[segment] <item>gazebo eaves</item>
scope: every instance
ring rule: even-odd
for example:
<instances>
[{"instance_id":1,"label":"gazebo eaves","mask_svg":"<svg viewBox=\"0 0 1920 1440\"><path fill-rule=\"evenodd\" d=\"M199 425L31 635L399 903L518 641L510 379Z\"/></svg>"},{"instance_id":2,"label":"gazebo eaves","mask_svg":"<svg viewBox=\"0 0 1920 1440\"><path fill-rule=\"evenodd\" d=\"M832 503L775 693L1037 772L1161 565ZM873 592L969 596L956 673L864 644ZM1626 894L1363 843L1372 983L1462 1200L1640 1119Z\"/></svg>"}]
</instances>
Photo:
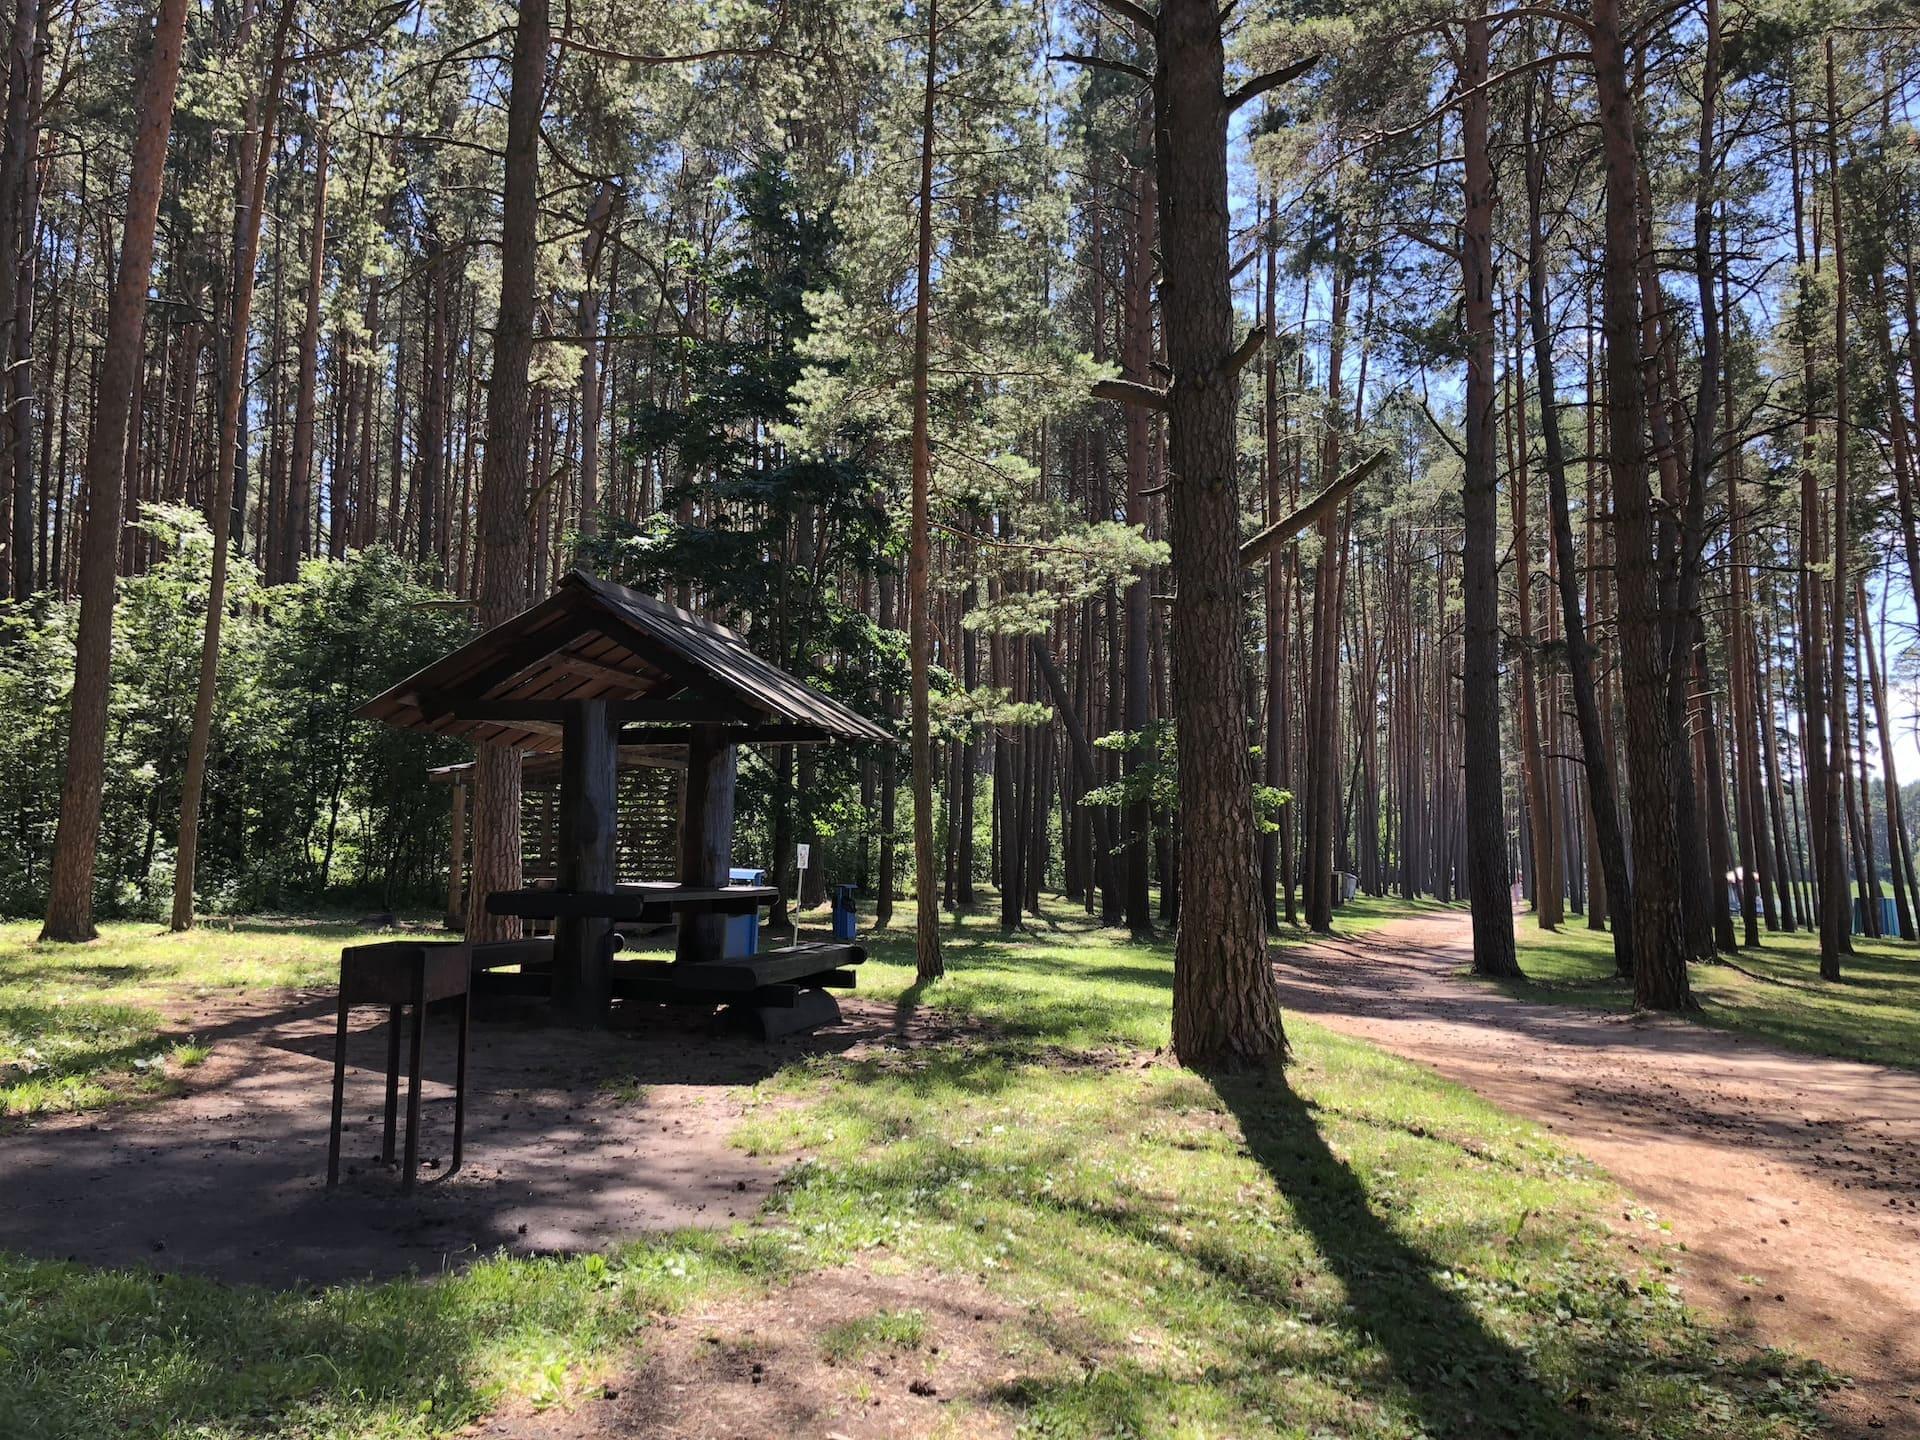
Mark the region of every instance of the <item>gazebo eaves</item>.
<instances>
[{"instance_id":1,"label":"gazebo eaves","mask_svg":"<svg viewBox=\"0 0 1920 1440\"><path fill-rule=\"evenodd\" d=\"M623 743L683 745L696 727L722 726L740 740L795 743L891 741L887 731L764 660L735 632L672 605L575 570L554 593L360 706L356 715L404 728L541 752L558 751L563 718L576 700L604 701L608 718L625 728Z\"/></svg>"}]
</instances>

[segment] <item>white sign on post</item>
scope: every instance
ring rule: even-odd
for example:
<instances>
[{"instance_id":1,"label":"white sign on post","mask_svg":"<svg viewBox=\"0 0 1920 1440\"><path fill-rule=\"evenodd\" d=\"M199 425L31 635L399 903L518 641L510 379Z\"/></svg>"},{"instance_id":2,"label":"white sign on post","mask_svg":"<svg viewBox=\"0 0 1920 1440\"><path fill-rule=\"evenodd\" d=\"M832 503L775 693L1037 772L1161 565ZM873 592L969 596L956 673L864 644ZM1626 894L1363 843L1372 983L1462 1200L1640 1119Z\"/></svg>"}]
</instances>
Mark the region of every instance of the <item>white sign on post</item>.
<instances>
[{"instance_id":1,"label":"white sign on post","mask_svg":"<svg viewBox=\"0 0 1920 1440\"><path fill-rule=\"evenodd\" d=\"M802 843L797 845L797 868L802 871L809 869L810 851L810 844Z\"/></svg>"}]
</instances>

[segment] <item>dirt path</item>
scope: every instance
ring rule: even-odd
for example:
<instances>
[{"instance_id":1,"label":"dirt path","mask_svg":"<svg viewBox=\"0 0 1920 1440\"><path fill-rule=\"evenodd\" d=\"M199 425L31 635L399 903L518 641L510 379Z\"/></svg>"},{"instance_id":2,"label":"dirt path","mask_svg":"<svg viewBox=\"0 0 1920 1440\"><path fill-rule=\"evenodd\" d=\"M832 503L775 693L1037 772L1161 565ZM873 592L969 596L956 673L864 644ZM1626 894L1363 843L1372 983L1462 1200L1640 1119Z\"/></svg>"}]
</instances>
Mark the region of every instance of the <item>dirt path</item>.
<instances>
[{"instance_id":1,"label":"dirt path","mask_svg":"<svg viewBox=\"0 0 1920 1440\"><path fill-rule=\"evenodd\" d=\"M1550 1129L1606 1169L1664 1219L1687 1252L1678 1280L1688 1299L1728 1318L1758 1343L1791 1346L1853 1376L1855 1385L1835 1395L1833 1419L1841 1433L1920 1437L1920 1074L1790 1053L1747 1038L1675 1020L1632 1018L1521 1000L1458 976L1472 956L1468 915L1461 911L1402 920L1354 941L1333 941L1284 955L1276 966L1289 1009L1422 1063Z\"/></svg>"},{"instance_id":2,"label":"dirt path","mask_svg":"<svg viewBox=\"0 0 1920 1440\"><path fill-rule=\"evenodd\" d=\"M102 1265L146 1265L274 1286L437 1272L501 1250L523 1255L603 1249L639 1232L744 1220L757 1213L780 1168L730 1145L740 1108L734 1091L807 1054L844 1051L899 1036L893 1008L849 997L842 1025L770 1043L717 1029L706 1016L648 1010L628 1028L587 1033L508 1016L474 1022L464 1168L448 1177L455 1033L450 1017L432 1016L424 1046L421 1184L405 1199L378 1157L387 1025L378 1010L353 1012L341 1189L324 1191L335 1013L330 993L317 991L218 997L175 1015L176 1027L212 1045L181 1098L38 1122L0 1138L0 1249Z\"/></svg>"}]
</instances>

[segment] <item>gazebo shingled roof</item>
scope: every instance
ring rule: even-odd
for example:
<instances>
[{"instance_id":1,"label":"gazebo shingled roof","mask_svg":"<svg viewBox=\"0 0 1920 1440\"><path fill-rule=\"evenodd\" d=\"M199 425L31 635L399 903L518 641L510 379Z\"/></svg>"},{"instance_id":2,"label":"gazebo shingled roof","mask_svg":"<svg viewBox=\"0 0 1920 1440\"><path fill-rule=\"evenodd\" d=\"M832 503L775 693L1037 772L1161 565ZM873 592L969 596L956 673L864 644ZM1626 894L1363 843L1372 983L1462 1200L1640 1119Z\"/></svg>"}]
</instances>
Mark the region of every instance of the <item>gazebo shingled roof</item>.
<instances>
[{"instance_id":1,"label":"gazebo shingled roof","mask_svg":"<svg viewBox=\"0 0 1920 1440\"><path fill-rule=\"evenodd\" d=\"M607 700L611 714L640 737L670 741L682 726L721 724L740 740L886 742L887 731L764 660L734 631L634 590L573 570L552 594L360 706L357 716L404 728L541 752L559 751L562 732L556 713L562 701Z\"/></svg>"},{"instance_id":2,"label":"gazebo shingled roof","mask_svg":"<svg viewBox=\"0 0 1920 1440\"><path fill-rule=\"evenodd\" d=\"M671 605L575 570L549 596L359 707L357 716L404 728L519 749L559 773L553 890L491 890L479 900L489 916L555 919L551 994L558 1005L589 1024L604 1019L612 993L611 922L663 906L678 919L675 965L709 966L726 956L725 914L754 912L779 892L770 887L731 884L737 753L740 743L887 742L889 732L758 657L738 634ZM618 773L624 757L640 763L669 745L684 757L685 779L680 788L676 881L621 886L617 869ZM741 969L754 994L766 981L796 974L834 976L853 947L797 947L761 957L775 970Z\"/></svg>"}]
</instances>

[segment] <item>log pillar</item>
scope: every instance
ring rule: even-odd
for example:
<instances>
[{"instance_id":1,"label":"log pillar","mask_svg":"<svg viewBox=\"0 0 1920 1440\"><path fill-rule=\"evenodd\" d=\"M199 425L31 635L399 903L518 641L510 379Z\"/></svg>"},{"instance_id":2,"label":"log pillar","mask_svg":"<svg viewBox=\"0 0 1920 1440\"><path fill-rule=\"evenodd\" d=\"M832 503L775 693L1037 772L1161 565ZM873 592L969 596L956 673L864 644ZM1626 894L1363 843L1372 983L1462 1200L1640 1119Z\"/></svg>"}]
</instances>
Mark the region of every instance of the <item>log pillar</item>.
<instances>
[{"instance_id":1,"label":"log pillar","mask_svg":"<svg viewBox=\"0 0 1920 1440\"><path fill-rule=\"evenodd\" d=\"M695 725L688 748L688 763L682 796L679 881L685 885L707 887L728 885L731 867L737 767L737 746L727 741L722 726ZM680 962L717 960L723 956L725 917L711 914L684 914L679 921L676 959Z\"/></svg>"},{"instance_id":2,"label":"log pillar","mask_svg":"<svg viewBox=\"0 0 1920 1440\"><path fill-rule=\"evenodd\" d=\"M609 720L605 700L567 701L563 712L559 811L555 851L559 891L610 892L616 884L617 736ZM611 999L610 957L606 944L611 922L604 918L562 917L556 921L554 995L557 1010L582 1026L604 1024Z\"/></svg>"},{"instance_id":3,"label":"log pillar","mask_svg":"<svg viewBox=\"0 0 1920 1440\"><path fill-rule=\"evenodd\" d=\"M445 929L462 932L465 928L466 809L467 789L464 780L455 780L452 786L449 868Z\"/></svg>"}]
</instances>

